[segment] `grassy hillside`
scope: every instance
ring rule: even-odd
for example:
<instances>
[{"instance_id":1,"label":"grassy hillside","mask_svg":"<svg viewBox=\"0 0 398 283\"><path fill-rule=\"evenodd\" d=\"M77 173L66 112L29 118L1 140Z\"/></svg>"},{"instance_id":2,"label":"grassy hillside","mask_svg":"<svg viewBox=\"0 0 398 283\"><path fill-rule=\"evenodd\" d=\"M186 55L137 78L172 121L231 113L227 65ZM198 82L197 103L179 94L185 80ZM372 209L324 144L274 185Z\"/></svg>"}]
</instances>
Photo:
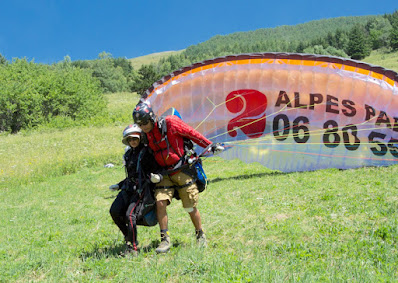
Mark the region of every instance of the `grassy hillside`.
<instances>
[{"instance_id":1,"label":"grassy hillside","mask_svg":"<svg viewBox=\"0 0 398 283\"><path fill-rule=\"evenodd\" d=\"M141 65L145 64L156 63L162 58L166 58L172 55L184 52L188 58L197 58L197 54L218 54L215 50L223 49L227 46L231 47L241 44L261 45L266 43L267 48L277 48L274 43L278 41L292 42L296 42L304 40L309 41L327 36L329 33L333 33L338 29L342 31L348 31L356 24L364 24L371 19L382 16L361 16L357 17L351 16L349 17L343 17L317 20L292 26L281 26L273 28L263 28L252 31L240 32L224 35L217 35L202 43L196 45L188 46L185 50L175 51L169 51L151 54L130 59L131 63L135 69L139 69ZM262 51L270 51L268 49Z\"/></svg>"},{"instance_id":2,"label":"grassy hillside","mask_svg":"<svg viewBox=\"0 0 398 283\"><path fill-rule=\"evenodd\" d=\"M268 40L282 40L291 41L304 39L310 41L310 40L325 36L330 32L334 32L338 29L345 30L349 30L356 24L364 24L369 20L379 16L359 16L357 17L352 16L348 17L343 17L324 19L316 20L292 26L285 25L272 28L263 28L252 31L244 32L238 32L221 36L221 35L216 36L196 46L201 46L211 45L215 42L222 43L222 42L229 43L236 41L249 41L254 42Z\"/></svg>"},{"instance_id":3,"label":"grassy hillside","mask_svg":"<svg viewBox=\"0 0 398 283\"><path fill-rule=\"evenodd\" d=\"M225 55L240 53L263 52L270 52L274 51L285 52L301 52L307 47L317 45L325 45L324 48L328 45L332 45L336 50L320 54L343 54L342 50L346 50L346 46L340 43L348 41L348 37L347 33L356 25L365 25L369 20L373 20L379 18L379 20L385 19L380 16L362 16L358 17L345 17L317 20L293 26L281 26L273 28L264 28L246 32L240 32L224 35L217 35L202 43L187 47L184 53L187 58L194 61L202 60ZM337 31L341 32L337 39L333 39L334 35Z\"/></svg>"},{"instance_id":4,"label":"grassy hillside","mask_svg":"<svg viewBox=\"0 0 398 283\"><path fill-rule=\"evenodd\" d=\"M384 68L393 70L398 73L398 51L394 52L388 52L388 53L380 51L373 51L370 56L369 56L362 60L363 61L367 63L384 67Z\"/></svg>"},{"instance_id":5,"label":"grassy hillside","mask_svg":"<svg viewBox=\"0 0 398 283\"><path fill-rule=\"evenodd\" d=\"M157 63L160 59L183 52L183 50L179 50L181 51L167 51L163 52L155 53L130 59L129 60L134 69L137 70L142 66L140 65L145 65L153 63Z\"/></svg>"}]
</instances>

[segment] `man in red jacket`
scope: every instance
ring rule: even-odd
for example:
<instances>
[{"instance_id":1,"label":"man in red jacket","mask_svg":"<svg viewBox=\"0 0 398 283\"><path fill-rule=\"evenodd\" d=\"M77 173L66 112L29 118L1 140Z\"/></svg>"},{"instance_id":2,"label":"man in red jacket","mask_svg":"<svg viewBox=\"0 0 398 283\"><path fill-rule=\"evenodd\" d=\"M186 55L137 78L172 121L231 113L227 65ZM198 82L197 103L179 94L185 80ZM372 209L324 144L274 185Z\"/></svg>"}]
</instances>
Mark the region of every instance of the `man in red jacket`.
<instances>
[{"instance_id":1,"label":"man in red jacket","mask_svg":"<svg viewBox=\"0 0 398 283\"><path fill-rule=\"evenodd\" d=\"M166 116L164 121L166 124L166 133L162 133L155 114L149 105L145 103L138 103L133 112L133 119L147 136L149 147L153 150L155 158L158 164L166 170L170 170L180 166L185 156L184 139L188 139L205 148L213 143L200 133L182 121L181 119L174 115ZM184 208L189 214L192 222L195 228L197 243L206 247L206 238L202 228L201 217L197 207L199 195L197 184L192 177L179 170L167 175L163 176L156 174L151 174L151 181L156 184L155 194L158 220L161 232L161 242L156 251L158 253L164 253L168 251L171 245L168 229L168 224L167 207L171 202L174 194L174 190L178 188L178 194L181 199ZM221 152L224 148L218 145L213 145L212 149L214 153Z\"/></svg>"}]
</instances>

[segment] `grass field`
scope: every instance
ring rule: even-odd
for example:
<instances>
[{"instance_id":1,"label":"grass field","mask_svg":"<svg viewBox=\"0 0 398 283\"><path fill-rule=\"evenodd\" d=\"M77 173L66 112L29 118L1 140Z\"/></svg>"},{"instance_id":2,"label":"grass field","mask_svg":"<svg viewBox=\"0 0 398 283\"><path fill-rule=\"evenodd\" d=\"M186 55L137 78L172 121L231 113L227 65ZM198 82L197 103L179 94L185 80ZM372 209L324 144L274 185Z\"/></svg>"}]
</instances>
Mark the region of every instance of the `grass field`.
<instances>
[{"instance_id":1,"label":"grass field","mask_svg":"<svg viewBox=\"0 0 398 283\"><path fill-rule=\"evenodd\" d=\"M211 181L208 190L201 194L200 208L210 247L203 249L197 248L194 241L192 224L178 201L173 202L169 210L171 237L174 245L170 253L156 256L154 249L158 242L158 227L139 227L139 239L142 250L138 257L120 257L124 247L122 237L108 215L108 210L115 195L106 188L124 177L121 162L116 159L123 151L116 134L113 143L114 155L99 152L93 163L80 168L74 172L58 174L56 166L48 166L49 170L43 173L43 180L35 181L23 176L12 176L0 190L1 233L0 264L0 282L15 281L63 282L67 281L90 282L99 280L125 282L272 282L298 281L313 282L319 281L390 282L398 280L398 227L397 223L398 209L397 182L398 166L339 171L334 169L311 172L285 174L269 170L257 164L248 165L238 161L227 162L217 158L207 159L204 166ZM77 152L73 155L77 164L83 160L83 153ZM114 161L115 168L104 168L103 164ZM27 178L18 186L12 178ZM74 143L73 148L84 147L85 141ZM75 137L86 136L88 131L81 131ZM93 147L97 136L93 134ZM51 163L49 159L41 163Z\"/></svg>"},{"instance_id":2,"label":"grass field","mask_svg":"<svg viewBox=\"0 0 398 283\"><path fill-rule=\"evenodd\" d=\"M109 216L109 208L116 194L108 190L108 186L121 180L124 176L121 157L124 151L121 141L121 132L130 121L132 107L137 101L137 96L127 93L107 95L109 113L121 118L113 124L101 127L79 127L60 130L44 129L12 135L0 134L0 282L267 282L398 282L398 166L361 168L352 170L329 169L310 172L283 173L270 170L258 164L246 164L239 161L225 161L220 158L208 158L203 163L210 182L208 189L200 195L199 208L210 245L205 250L196 246L193 227L179 201L173 201L169 209L170 231L173 247L167 255L156 255L154 250L159 240L159 227L138 227L141 251L137 257L119 255L124 249L122 236ZM115 164L114 168L104 168L107 163Z\"/></svg>"}]
</instances>

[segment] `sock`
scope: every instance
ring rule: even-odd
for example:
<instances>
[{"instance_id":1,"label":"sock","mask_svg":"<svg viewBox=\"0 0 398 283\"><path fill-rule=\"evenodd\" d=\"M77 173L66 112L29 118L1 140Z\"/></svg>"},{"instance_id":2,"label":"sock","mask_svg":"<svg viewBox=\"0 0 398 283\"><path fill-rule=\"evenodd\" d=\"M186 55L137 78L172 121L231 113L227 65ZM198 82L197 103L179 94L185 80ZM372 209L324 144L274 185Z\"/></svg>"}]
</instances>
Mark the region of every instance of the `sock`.
<instances>
[{"instance_id":1,"label":"sock","mask_svg":"<svg viewBox=\"0 0 398 283\"><path fill-rule=\"evenodd\" d=\"M196 230L195 233L197 237L199 237L203 235L204 233L203 229L198 229L200 230Z\"/></svg>"},{"instance_id":2,"label":"sock","mask_svg":"<svg viewBox=\"0 0 398 283\"><path fill-rule=\"evenodd\" d=\"M162 238L167 236L168 238L169 234L168 229L162 229L160 230L161 238Z\"/></svg>"}]
</instances>

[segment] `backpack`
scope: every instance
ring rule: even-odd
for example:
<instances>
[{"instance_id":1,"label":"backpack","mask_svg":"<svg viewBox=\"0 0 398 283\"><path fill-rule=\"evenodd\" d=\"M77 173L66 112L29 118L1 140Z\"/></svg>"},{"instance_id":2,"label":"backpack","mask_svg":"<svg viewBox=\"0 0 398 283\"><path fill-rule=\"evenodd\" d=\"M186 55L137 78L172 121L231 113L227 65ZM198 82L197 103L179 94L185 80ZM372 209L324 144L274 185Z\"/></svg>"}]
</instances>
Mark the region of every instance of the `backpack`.
<instances>
[{"instance_id":1,"label":"backpack","mask_svg":"<svg viewBox=\"0 0 398 283\"><path fill-rule=\"evenodd\" d=\"M205 190L207 186L208 183L206 174L205 173L202 164L202 160L199 158L197 162L194 165L197 183L199 192L201 192Z\"/></svg>"},{"instance_id":2,"label":"backpack","mask_svg":"<svg viewBox=\"0 0 398 283\"><path fill-rule=\"evenodd\" d=\"M147 226L153 226L157 224L158 223L156 213L156 201L153 195L149 184L147 183L146 183L140 199L137 201L139 202L135 209L136 220L136 224L138 225Z\"/></svg>"}]
</instances>

